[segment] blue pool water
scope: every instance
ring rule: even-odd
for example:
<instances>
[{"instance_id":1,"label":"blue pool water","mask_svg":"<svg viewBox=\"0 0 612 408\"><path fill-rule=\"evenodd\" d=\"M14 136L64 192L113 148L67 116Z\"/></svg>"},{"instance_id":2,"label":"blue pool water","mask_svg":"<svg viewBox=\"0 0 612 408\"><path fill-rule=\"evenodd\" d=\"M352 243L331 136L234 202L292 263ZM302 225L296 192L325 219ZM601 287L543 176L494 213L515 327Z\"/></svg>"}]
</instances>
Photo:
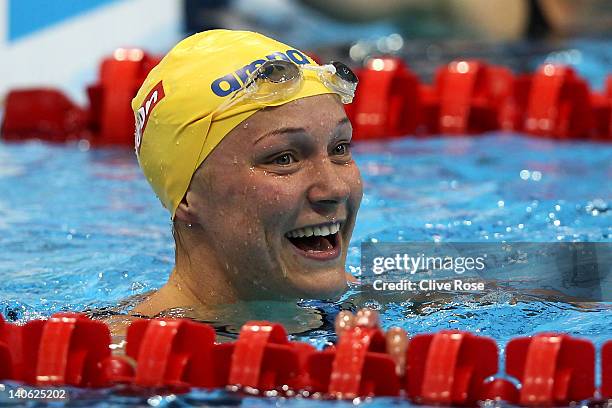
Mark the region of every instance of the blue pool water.
<instances>
[{"instance_id":1,"label":"blue pool water","mask_svg":"<svg viewBox=\"0 0 612 408\"><path fill-rule=\"evenodd\" d=\"M348 269L359 276L360 243L369 241L482 242L520 241L539 242L576 241L612 242L612 145L582 142L561 142L493 132L484 136L419 139L405 138L387 142L354 143L354 151L364 179L365 193L349 252ZM169 219L141 174L132 151L119 149L90 150L84 142L63 146L30 142L22 144L0 143L0 311L8 320L19 321L43 317L62 310L79 310L115 307L120 300L161 287L173 266L173 245ZM222 328L223 334L232 336L246 319L255 317L283 321L296 338L322 346L333 339L331 319L340 308L374 307L380 311L383 327L398 325L413 334L451 328L468 330L495 338L502 347L512 337L544 331L561 331L588 338L598 346L612 337L612 305L606 302L579 304L532 299L527 302L505 294L484 301L464 296L438 301L409 302L353 288L338 302L306 301L294 306L267 304L252 305L257 311L249 316L236 306L202 318ZM150 405L201 404L211 399L218 403L239 404L234 396L197 392L171 399L151 400ZM302 405L306 403L248 399L248 404L275 405ZM115 394L107 404L127 402L147 404L147 398L128 400ZM96 399L113 391L106 391L86 397Z\"/></svg>"}]
</instances>

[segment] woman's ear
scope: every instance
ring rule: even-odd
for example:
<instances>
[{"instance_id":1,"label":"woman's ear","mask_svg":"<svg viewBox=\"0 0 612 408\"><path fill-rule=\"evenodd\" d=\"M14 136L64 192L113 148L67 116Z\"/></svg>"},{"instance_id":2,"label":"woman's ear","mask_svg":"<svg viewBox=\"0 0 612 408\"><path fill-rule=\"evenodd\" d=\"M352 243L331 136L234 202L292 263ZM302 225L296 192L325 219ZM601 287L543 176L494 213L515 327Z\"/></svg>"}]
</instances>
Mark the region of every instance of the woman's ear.
<instances>
[{"instance_id":1,"label":"woman's ear","mask_svg":"<svg viewBox=\"0 0 612 408\"><path fill-rule=\"evenodd\" d=\"M183 198L179 204L175 212L175 220L188 224L193 224L197 223L197 218L194 213L191 206L190 206L188 197L189 195L189 191Z\"/></svg>"}]
</instances>

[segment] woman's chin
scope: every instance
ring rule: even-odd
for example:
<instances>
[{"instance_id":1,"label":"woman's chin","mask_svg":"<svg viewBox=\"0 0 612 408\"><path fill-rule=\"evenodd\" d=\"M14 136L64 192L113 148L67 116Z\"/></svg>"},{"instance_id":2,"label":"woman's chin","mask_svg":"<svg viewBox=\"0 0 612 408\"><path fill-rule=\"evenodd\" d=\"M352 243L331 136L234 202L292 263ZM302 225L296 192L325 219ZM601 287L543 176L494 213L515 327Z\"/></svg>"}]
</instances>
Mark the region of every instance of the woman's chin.
<instances>
[{"instance_id":1,"label":"woman's chin","mask_svg":"<svg viewBox=\"0 0 612 408\"><path fill-rule=\"evenodd\" d=\"M345 272L343 268L335 270L321 270L303 271L293 274L289 273L287 277L289 285L294 288L300 298L315 299L333 299L342 295L348 288Z\"/></svg>"}]
</instances>

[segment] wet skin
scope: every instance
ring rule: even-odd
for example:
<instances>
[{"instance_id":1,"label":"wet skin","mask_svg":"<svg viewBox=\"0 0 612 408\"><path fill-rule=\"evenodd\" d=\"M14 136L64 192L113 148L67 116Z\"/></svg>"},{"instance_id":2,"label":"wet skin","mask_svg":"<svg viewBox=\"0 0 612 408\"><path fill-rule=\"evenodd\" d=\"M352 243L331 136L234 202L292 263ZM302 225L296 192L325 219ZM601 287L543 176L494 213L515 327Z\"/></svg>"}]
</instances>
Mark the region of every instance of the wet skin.
<instances>
[{"instance_id":1,"label":"wet skin","mask_svg":"<svg viewBox=\"0 0 612 408\"><path fill-rule=\"evenodd\" d=\"M174 225L177 245L176 266L167 284L134 310L138 313L150 315L171 307L223 304L241 300L316 298L332 298L346 290L345 262L349 243L362 195L362 185L359 171L350 154L351 125L337 96L329 94L300 99L278 107L262 109L229 133L196 172L185 197L177 210ZM341 222L340 231L310 252L295 244L286 234L299 228Z\"/></svg>"}]
</instances>

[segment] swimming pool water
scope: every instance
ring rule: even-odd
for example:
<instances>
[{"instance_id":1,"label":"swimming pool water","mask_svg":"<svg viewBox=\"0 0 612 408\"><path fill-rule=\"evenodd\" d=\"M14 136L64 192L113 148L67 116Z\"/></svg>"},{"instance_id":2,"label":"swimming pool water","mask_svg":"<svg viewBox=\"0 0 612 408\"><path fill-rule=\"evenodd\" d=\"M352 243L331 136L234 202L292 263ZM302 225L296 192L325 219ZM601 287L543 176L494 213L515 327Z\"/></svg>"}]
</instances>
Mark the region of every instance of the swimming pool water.
<instances>
[{"instance_id":1,"label":"swimming pool water","mask_svg":"<svg viewBox=\"0 0 612 408\"><path fill-rule=\"evenodd\" d=\"M391 141L354 143L354 155L364 178L365 193L349 252L348 269L358 276L361 241L480 242L522 241L537 242L578 241L612 242L612 145L585 142L561 142L510 134L492 133L477 137L403 138ZM169 218L141 174L131 149L91 149L83 142L62 146L30 142L21 144L0 143L0 312L11 322L43 317L62 310L78 310L112 307L125 298L161 287L173 267L173 246ZM574 304L541 300L522 301L504 293L485 299L457 297L441 302L410 302L353 288L337 302L305 301L297 305L257 304L255 315L248 316L240 306L229 306L217 315L201 317L231 336L246 319L255 317L283 321L297 338L322 346L333 339L332 317L341 308L355 308L367 305L380 310L383 328L398 324L412 334L450 328L468 330L495 338L502 347L512 337L544 331L562 331L591 339L598 347L612 336L612 311L610 303ZM231 395L195 391L176 400L161 399L151 404L184 406L212 401L234 405L242 402ZM250 399L241 403L295 405L310 403ZM123 397L116 395L103 404L121 403ZM141 396L132 401L147 405L147 398ZM107 394L91 394L92 401Z\"/></svg>"}]
</instances>

